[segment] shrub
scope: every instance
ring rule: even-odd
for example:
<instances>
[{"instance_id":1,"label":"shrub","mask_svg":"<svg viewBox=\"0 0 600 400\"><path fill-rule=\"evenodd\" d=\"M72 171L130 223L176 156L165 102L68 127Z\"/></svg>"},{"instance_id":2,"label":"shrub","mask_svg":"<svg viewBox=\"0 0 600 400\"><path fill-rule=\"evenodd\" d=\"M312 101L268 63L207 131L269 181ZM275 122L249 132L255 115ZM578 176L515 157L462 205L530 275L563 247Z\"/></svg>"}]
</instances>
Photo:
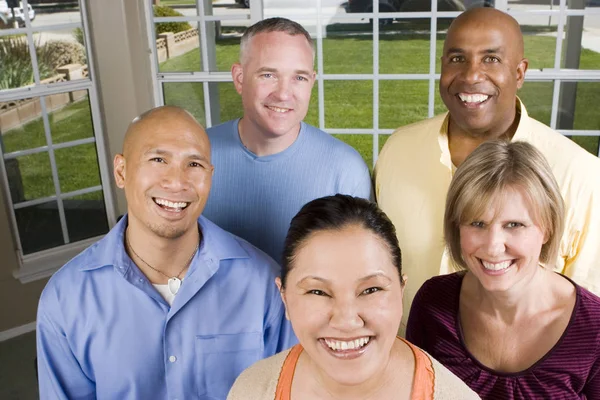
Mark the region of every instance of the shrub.
<instances>
[{"instance_id":1,"label":"shrub","mask_svg":"<svg viewBox=\"0 0 600 400\"><path fill-rule=\"evenodd\" d=\"M77 42L83 46L85 46L84 37L84 33L82 29L83 28L78 27L74 29L72 33L73 37Z\"/></svg>"},{"instance_id":2,"label":"shrub","mask_svg":"<svg viewBox=\"0 0 600 400\"><path fill-rule=\"evenodd\" d=\"M49 41L44 45L50 54L48 61L53 70L61 66L69 64L79 64L83 65L87 63L85 49L81 44L73 42L59 41Z\"/></svg>"},{"instance_id":3,"label":"shrub","mask_svg":"<svg viewBox=\"0 0 600 400\"><path fill-rule=\"evenodd\" d=\"M156 34L157 36L162 33L169 32L176 33L188 30L192 28L190 24L186 22L161 22L156 24ZM153 12L155 17L168 17L183 16L182 14L176 11L169 7L165 6L158 6L154 5L153 8Z\"/></svg>"},{"instance_id":4,"label":"shrub","mask_svg":"<svg viewBox=\"0 0 600 400\"><path fill-rule=\"evenodd\" d=\"M0 58L2 61L2 66L0 69L0 89L16 88L32 84L34 82L33 69L29 49L29 45L25 36L6 36L0 38ZM50 50L44 45L35 44L40 79L44 79L54 74L54 69L50 62Z\"/></svg>"}]
</instances>

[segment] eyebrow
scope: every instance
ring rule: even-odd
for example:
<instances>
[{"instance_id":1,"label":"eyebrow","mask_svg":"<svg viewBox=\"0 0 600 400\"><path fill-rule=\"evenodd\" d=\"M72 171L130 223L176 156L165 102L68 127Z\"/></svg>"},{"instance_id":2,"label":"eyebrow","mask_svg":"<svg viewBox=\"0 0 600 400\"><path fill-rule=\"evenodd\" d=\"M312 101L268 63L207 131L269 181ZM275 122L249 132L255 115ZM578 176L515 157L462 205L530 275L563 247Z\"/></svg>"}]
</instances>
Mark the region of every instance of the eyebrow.
<instances>
[{"instance_id":1,"label":"eyebrow","mask_svg":"<svg viewBox=\"0 0 600 400\"><path fill-rule=\"evenodd\" d=\"M495 48L489 48L482 51L481 53L488 54L502 53L503 49L502 47L499 47ZM465 49L457 47L451 47L453 48L449 48L446 52L446 54L453 53L465 53Z\"/></svg>"},{"instance_id":2,"label":"eyebrow","mask_svg":"<svg viewBox=\"0 0 600 400\"><path fill-rule=\"evenodd\" d=\"M172 152L163 149L157 148L152 148L143 153L145 154L143 155L148 155L152 154L155 155L168 156L172 156ZM209 162L209 160L205 157L197 153L187 153L186 155L185 153L185 158L193 160L199 160L207 162Z\"/></svg>"},{"instance_id":3,"label":"eyebrow","mask_svg":"<svg viewBox=\"0 0 600 400\"><path fill-rule=\"evenodd\" d=\"M256 71L257 75L259 73L267 72L276 73L279 71L277 69L269 67L262 67ZM294 71L295 74L304 75L309 75L309 77L312 73L311 71L303 70L302 70L299 69Z\"/></svg>"},{"instance_id":4,"label":"eyebrow","mask_svg":"<svg viewBox=\"0 0 600 400\"><path fill-rule=\"evenodd\" d=\"M365 282L373 278L378 277L383 278L386 280L391 281L391 279L386 275L383 272L379 271L361 278L357 281L361 283ZM310 275L301 279L297 284L298 285L299 285L308 280L313 279L311 280L316 280L326 284L330 284L331 282L330 280L320 277L312 275Z\"/></svg>"}]
</instances>

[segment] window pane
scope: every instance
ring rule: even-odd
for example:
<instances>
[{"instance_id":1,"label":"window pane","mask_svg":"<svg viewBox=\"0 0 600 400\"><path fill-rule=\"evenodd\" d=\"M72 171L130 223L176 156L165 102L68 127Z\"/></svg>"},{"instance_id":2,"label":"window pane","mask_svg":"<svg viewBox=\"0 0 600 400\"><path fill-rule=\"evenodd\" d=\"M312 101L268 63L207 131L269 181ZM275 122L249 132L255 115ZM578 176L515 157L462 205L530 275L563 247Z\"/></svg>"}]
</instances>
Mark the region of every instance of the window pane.
<instances>
[{"instance_id":1,"label":"window pane","mask_svg":"<svg viewBox=\"0 0 600 400\"><path fill-rule=\"evenodd\" d=\"M55 195L55 192L50 163L49 154L46 152L39 153L18 157L12 160L7 160L7 164L10 164L10 167L7 166L9 185L11 189L11 194L16 193L18 197L12 199L13 204L45 197Z\"/></svg>"},{"instance_id":2,"label":"window pane","mask_svg":"<svg viewBox=\"0 0 600 400\"><path fill-rule=\"evenodd\" d=\"M50 101L48 108L48 112L49 122L52 140L54 144L89 138L94 136L88 93L85 89L80 91L74 91L46 97L51 99L56 96L56 101Z\"/></svg>"},{"instance_id":3,"label":"window pane","mask_svg":"<svg viewBox=\"0 0 600 400\"><path fill-rule=\"evenodd\" d=\"M551 122L551 114L554 82L530 82L526 81L521 89L519 90L518 95L527 109L528 115L537 120L549 126Z\"/></svg>"},{"instance_id":4,"label":"window pane","mask_svg":"<svg viewBox=\"0 0 600 400\"><path fill-rule=\"evenodd\" d=\"M225 25L227 23L232 23L235 21L223 21L222 23L208 22L206 26L209 33L207 36L208 45L209 69L211 71L230 72L233 64L239 61L240 42L244 27L235 27ZM215 46L215 53L211 52L212 45L211 40L214 40ZM234 34L235 30L242 31L238 34ZM221 27L220 23L226 26Z\"/></svg>"},{"instance_id":5,"label":"window pane","mask_svg":"<svg viewBox=\"0 0 600 400\"><path fill-rule=\"evenodd\" d=\"M330 22L331 25L324 27L327 31L327 37L323 39L323 69L326 74L373 74L373 32L368 25L351 23L346 20L333 18Z\"/></svg>"},{"instance_id":6,"label":"window pane","mask_svg":"<svg viewBox=\"0 0 600 400\"><path fill-rule=\"evenodd\" d=\"M4 153L9 153L48 145L47 144L43 123L41 115L40 97L36 98L30 98L8 102L0 103L0 133L1 131L0 139ZM47 108L50 104L52 96L46 96L45 99ZM56 95L62 99L64 95Z\"/></svg>"},{"instance_id":7,"label":"window pane","mask_svg":"<svg viewBox=\"0 0 600 400\"><path fill-rule=\"evenodd\" d=\"M38 205L14 210L19 232L21 244L24 254L28 254L47 249L59 246L64 244L59 215L57 202L54 201Z\"/></svg>"},{"instance_id":8,"label":"window pane","mask_svg":"<svg viewBox=\"0 0 600 400\"><path fill-rule=\"evenodd\" d=\"M108 226L103 195L102 190L82 195L69 198L63 200L66 221L68 229L70 242L73 242L104 234L108 231Z\"/></svg>"},{"instance_id":9,"label":"window pane","mask_svg":"<svg viewBox=\"0 0 600 400\"><path fill-rule=\"evenodd\" d=\"M567 24L565 27L565 39L563 42L562 67L574 69L594 69L596 70L600 69L600 35L596 33L600 28L600 14L595 15L577 16L567 17Z\"/></svg>"},{"instance_id":10,"label":"window pane","mask_svg":"<svg viewBox=\"0 0 600 400\"><path fill-rule=\"evenodd\" d=\"M366 24L353 24L347 23L347 20L339 20L333 19L327 27L327 37L323 39L323 63L324 73L329 74L356 74L360 73L373 74L373 36L372 31Z\"/></svg>"},{"instance_id":11,"label":"window pane","mask_svg":"<svg viewBox=\"0 0 600 400\"><path fill-rule=\"evenodd\" d=\"M61 193L66 193L101 185L96 147L94 143L82 145L54 150L55 154Z\"/></svg>"},{"instance_id":12,"label":"window pane","mask_svg":"<svg viewBox=\"0 0 600 400\"><path fill-rule=\"evenodd\" d=\"M343 141L356 149L361 155L370 169L372 169L373 153L373 136L369 134L338 134L333 136Z\"/></svg>"},{"instance_id":13,"label":"window pane","mask_svg":"<svg viewBox=\"0 0 600 400\"><path fill-rule=\"evenodd\" d=\"M78 1L54 1L56 9L56 3L60 3L60 10L55 10L55 12L48 12L48 7L42 8L36 4L31 3L51 3L48 1L33 0L29 2L35 13L35 17L31 24L33 28L48 27L55 25L59 25L73 23L77 23L81 24L82 20L80 9ZM57 34L69 34L69 31L57 31Z\"/></svg>"},{"instance_id":14,"label":"window pane","mask_svg":"<svg viewBox=\"0 0 600 400\"><path fill-rule=\"evenodd\" d=\"M373 128L373 85L372 81L324 81L325 113L325 128Z\"/></svg>"},{"instance_id":15,"label":"window pane","mask_svg":"<svg viewBox=\"0 0 600 400\"><path fill-rule=\"evenodd\" d=\"M34 77L28 41L25 35L17 36L0 36L0 90L16 88L34 84ZM50 75L50 71L45 71L44 78Z\"/></svg>"},{"instance_id":16,"label":"window pane","mask_svg":"<svg viewBox=\"0 0 600 400\"><path fill-rule=\"evenodd\" d=\"M182 107L194 115L198 122L204 126L206 125L204 106L203 83L195 82L172 82L172 83L163 83L164 104Z\"/></svg>"},{"instance_id":17,"label":"window pane","mask_svg":"<svg viewBox=\"0 0 600 400\"><path fill-rule=\"evenodd\" d=\"M163 83L164 99L165 105L175 105L184 108L194 115L198 122L206 127L206 122L204 104L203 83L199 82L187 82L179 83ZM211 106L212 114L212 125L232 119L241 117L243 113L241 98L232 83L228 82L223 82L219 83L208 83L211 94L210 98L214 102Z\"/></svg>"},{"instance_id":18,"label":"window pane","mask_svg":"<svg viewBox=\"0 0 600 400\"><path fill-rule=\"evenodd\" d=\"M379 81L379 127L382 129L393 129L427 118L428 114L429 81Z\"/></svg>"},{"instance_id":19,"label":"window pane","mask_svg":"<svg viewBox=\"0 0 600 400\"><path fill-rule=\"evenodd\" d=\"M197 23L189 22L165 22L155 24L156 41L156 45L159 69L160 72L184 72L203 71L200 47L200 35Z\"/></svg>"},{"instance_id":20,"label":"window pane","mask_svg":"<svg viewBox=\"0 0 600 400\"><path fill-rule=\"evenodd\" d=\"M159 0L159 6L153 6L154 16L157 17L182 16L195 16L199 14L196 7L196 0ZM147 0L150 4L154 4L156 2L153 0ZM205 0L199 0L202 2Z\"/></svg>"},{"instance_id":21,"label":"window pane","mask_svg":"<svg viewBox=\"0 0 600 400\"><path fill-rule=\"evenodd\" d=\"M600 115L595 107L590 107L590 104L598 104L600 101L600 82L562 82L561 87L558 121L557 119L557 126L561 129L590 130L597 130L600 136ZM599 136L571 136L571 139L594 155L598 155Z\"/></svg>"},{"instance_id":22,"label":"window pane","mask_svg":"<svg viewBox=\"0 0 600 400\"><path fill-rule=\"evenodd\" d=\"M430 36L429 29L421 30L414 29L407 32L380 32L379 51L379 61L380 65L379 72L383 74L396 74L419 73L421 74L429 72L430 47Z\"/></svg>"}]
</instances>

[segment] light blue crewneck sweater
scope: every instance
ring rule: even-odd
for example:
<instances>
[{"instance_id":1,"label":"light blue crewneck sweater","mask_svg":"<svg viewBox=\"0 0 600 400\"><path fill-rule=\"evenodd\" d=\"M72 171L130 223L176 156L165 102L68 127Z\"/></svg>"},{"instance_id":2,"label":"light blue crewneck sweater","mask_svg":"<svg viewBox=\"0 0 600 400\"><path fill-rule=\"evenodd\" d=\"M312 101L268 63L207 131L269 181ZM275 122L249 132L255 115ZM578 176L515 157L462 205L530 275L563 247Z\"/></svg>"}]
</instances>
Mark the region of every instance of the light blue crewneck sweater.
<instances>
[{"instance_id":1,"label":"light blue crewneck sweater","mask_svg":"<svg viewBox=\"0 0 600 400\"><path fill-rule=\"evenodd\" d=\"M359 153L349 145L310 125L302 123L298 137L292 145L280 153L259 157L245 148L240 139L238 129L239 118L208 129L208 133L211 143L212 162L215 167L210 195L203 215L224 229L247 240L280 262L285 238L291 220L304 204L319 197L341 193L371 199L372 187L369 170Z\"/></svg>"}]
</instances>

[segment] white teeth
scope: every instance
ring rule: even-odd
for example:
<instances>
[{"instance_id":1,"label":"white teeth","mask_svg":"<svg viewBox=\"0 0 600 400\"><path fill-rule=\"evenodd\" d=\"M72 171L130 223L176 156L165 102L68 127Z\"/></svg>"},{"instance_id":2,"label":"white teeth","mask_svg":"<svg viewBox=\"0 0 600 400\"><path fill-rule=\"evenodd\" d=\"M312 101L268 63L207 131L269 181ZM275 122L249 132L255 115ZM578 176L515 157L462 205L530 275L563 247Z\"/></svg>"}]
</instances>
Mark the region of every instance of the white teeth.
<instances>
[{"instance_id":1,"label":"white teeth","mask_svg":"<svg viewBox=\"0 0 600 400\"><path fill-rule=\"evenodd\" d=\"M508 268L512 263L512 260L505 261L498 263L492 263L481 260L481 261L485 269L496 271L501 270Z\"/></svg>"},{"instance_id":2,"label":"white teeth","mask_svg":"<svg viewBox=\"0 0 600 400\"><path fill-rule=\"evenodd\" d=\"M156 198L154 200L157 204L171 208L177 209L181 209L185 208L188 204L189 203L183 202L172 202L167 200Z\"/></svg>"},{"instance_id":3,"label":"white teeth","mask_svg":"<svg viewBox=\"0 0 600 400\"><path fill-rule=\"evenodd\" d=\"M464 102L469 103L480 103L488 99L490 96L482 94L461 94L463 93L459 94L459 98Z\"/></svg>"},{"instance_id":4,"label":"white teeth","mask_svg":"<svg viewBox=\"0 0 600 400\"><path fill-rule=\"evenodd\" d=\"M289 111L289 109L285 108L281 108L272 106L268 106L268 108L279 113L283 113Z\"/></svg>"},{"instance_id":5,"label":"white teeth","mask_svg":"<svg viewBox=\"0 0 600 400\"><path fill-rule=\"evenodd\" d=\"M325 339L327 346L334 350L339 351L358 349L365 345L370 341L369 337L365 337L357 339L351 341L340 341Z\"/></svg>"}]
</instances>

